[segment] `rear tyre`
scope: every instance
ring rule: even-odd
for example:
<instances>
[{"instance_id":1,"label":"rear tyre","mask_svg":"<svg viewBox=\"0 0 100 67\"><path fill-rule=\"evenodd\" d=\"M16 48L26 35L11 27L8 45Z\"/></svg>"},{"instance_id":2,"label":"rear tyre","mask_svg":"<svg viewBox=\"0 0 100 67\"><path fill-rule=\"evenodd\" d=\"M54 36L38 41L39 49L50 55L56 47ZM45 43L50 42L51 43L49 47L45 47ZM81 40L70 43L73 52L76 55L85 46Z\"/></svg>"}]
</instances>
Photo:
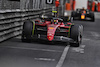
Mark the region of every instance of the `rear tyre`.
<instances>
[{"instance_id":1,"label":"rear tyre","mask_svg":"<svg viewBox=\"0 0 100 67\"><path fill-rule=\"evenodd\" d=\"M75 17L76 12L74 10L71 14L71 18L72 16L74 21Z\"/></svg>"},{"instance_id":2,"label":"rear tyre","mask_svg":"<svg viewBox=\"0 0 100 67\"><path fill-rule=\"evenodd\" d=\"M29 20L26 20L23 25L22 35L21 38L22 42L31 42L32 38L32 32L33 26L33 22Z\"/></svg>"},{"instance_id":3,"label":"rear tyre","mask_svg":"<svg viewBox=\"0 0 100 67\"><path fill-rule=\"evenodd\" d=\"M74 43L70 43L71 46L79 47L79 45L80 45L82 41L82 37L83 29L82 25L75 25L73 26L72 26L70 34L70 37L76 42Z\"/></svg>"},{"instance_id":4,"label":"rear tyre","mask_svg":"<svg viewBox=\"0 0 100 67\"><path fill-rule=\"evenodd\" d=\"M91 21L94 22L95 20L95 18L94 13L90 13L91 15Z\"/></svg>"}]
</instances>

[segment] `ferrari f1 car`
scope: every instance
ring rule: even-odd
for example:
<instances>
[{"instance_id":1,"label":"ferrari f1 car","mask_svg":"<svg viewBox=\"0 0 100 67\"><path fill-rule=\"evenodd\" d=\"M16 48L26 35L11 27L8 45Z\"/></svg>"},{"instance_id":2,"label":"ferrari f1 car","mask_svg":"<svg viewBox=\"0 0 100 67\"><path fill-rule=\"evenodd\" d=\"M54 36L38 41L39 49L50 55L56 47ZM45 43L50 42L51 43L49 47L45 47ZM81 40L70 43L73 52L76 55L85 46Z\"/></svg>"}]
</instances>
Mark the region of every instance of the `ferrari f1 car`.
<instances>
[{"instance_id":1,"label":"ferrari f1 car","mask_svg":"<svg viewBox=\"0 0 100 67\"><path fill-rule=\"evenodd\" d=\"M22 36L22 40L23 42L28 41L34 40L35 39L39 39L46 40L50 42L57 41L57 42L60 41L65 42L69 42L70 44L78 47L80 44L82 40L83 26L81 25L76 25L72 23L68 22L63 22L63 19L54 17L50 18L44 17L46 18L41 19L43 18L40 19L40 18L37 20L26 20L23 25Z\"/></svg>"},{"instance_id":2,"label":"ferrari f1 car","mask_svg":"<svg viewBox=\"0 0 100 67\"><path fill-rule=\"evenodd\" d=\"M77 18L83 20L87 19L85 20L89 19L94 22L95 21L95 17L93 12L83 8L81 9L76 9L76 11L73 11L71 15L73 18L73 19Z\"/></svg>"}]
</instances>

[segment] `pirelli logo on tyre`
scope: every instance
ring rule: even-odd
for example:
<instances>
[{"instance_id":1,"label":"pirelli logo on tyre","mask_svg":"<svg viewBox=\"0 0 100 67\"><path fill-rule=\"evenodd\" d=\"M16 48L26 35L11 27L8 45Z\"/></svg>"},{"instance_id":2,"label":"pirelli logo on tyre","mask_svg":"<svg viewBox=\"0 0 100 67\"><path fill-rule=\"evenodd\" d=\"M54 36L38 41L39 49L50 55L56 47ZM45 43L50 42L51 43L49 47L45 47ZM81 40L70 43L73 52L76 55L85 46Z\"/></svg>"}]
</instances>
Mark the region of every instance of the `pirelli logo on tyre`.
<instances>
[{"instance_id":1,"label":"pirelli logo on tyre","mask_svg":"<svg viewBox=\"0 0 100 67\"><path fill-rule=\"evenodd\" d=\"M46 4L53 4L53 0L46 0Z\"/></svg>"}]
</instances>

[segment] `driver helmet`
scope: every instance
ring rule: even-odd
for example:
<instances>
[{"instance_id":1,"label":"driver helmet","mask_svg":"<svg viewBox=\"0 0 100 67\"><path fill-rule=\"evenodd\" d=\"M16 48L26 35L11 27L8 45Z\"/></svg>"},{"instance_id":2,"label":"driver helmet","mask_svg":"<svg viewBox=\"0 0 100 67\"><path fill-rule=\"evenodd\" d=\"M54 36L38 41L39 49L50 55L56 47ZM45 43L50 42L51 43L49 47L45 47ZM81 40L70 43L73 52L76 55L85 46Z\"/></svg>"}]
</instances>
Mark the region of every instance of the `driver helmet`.
<instances>
[{"instance_id":1,"label":"driver helmet","mask_svg":"<svg viewBox=\"0 0 100 67\"><path fill-rule=\"evenodd\" d=\"M85 10L84 6L83 8L82 6L82 10Z\"/></svg>"}]
</instances>

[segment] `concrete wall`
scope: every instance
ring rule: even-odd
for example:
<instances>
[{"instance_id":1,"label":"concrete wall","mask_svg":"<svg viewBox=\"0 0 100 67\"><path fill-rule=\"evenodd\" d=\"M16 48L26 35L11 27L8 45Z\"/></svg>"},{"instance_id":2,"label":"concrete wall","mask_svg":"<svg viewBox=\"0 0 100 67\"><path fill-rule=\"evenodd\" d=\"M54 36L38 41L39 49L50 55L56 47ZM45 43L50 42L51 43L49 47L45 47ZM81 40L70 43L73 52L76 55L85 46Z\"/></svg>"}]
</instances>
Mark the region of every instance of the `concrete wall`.
<instances>
[{"instance_id":1,"label":"concrete wall","mask_svg":"<svg viewBox=\"0 0 100 67\"><path fill-rule=\"evenodd\" d=\"M0 0L0 10L5 10L10 9L8 10L19 9L39 9L48 8L54 6L55 3L51 4L46 4L46 0L21 0L17 1L13 0ZM54 2L55 0L52 1Z\"/></svg>"},{"instance_id":2,"label":"concrete wall","mask_svg":"<svg viewBox=\"0 0 100 67\"><path fill-rule=\"evenodd\" d=\"M23 10L18 9L14 10L16 9L12 10L0 10L0 43L10 38L15 37L21 35L22 31L22 26L24 21L28 19L32 19L32 20L40 17L38 16L45 11L45 14L51 14L51 12L52 8L47 8L49 9L43 9L39 10L41 9L37 10L32 9L34 10L25 10L27 9Z\"/></svg>"},{"instance_id":3,"label":"concrete wall","mask_svg":"<svg viewBox=\"0 0 100 67\"><path fill-rule=\"evenodd\" d=\"M0 10L4 10L9 9L9 10L14 9L19 9L20 7L20 1L16 1L4 0L0 0Z\"/></svg>"},{"instance_id":4,"label":"concrete wall","mask_svg":"<svg viewBox=\"0 0 100 67\"><path fill-rule=\"evenodd\" d=\"M76 0L76 4L75 9L85 7L83 8L87 9L87 0Z\"/></svg>"}]
</instances>

